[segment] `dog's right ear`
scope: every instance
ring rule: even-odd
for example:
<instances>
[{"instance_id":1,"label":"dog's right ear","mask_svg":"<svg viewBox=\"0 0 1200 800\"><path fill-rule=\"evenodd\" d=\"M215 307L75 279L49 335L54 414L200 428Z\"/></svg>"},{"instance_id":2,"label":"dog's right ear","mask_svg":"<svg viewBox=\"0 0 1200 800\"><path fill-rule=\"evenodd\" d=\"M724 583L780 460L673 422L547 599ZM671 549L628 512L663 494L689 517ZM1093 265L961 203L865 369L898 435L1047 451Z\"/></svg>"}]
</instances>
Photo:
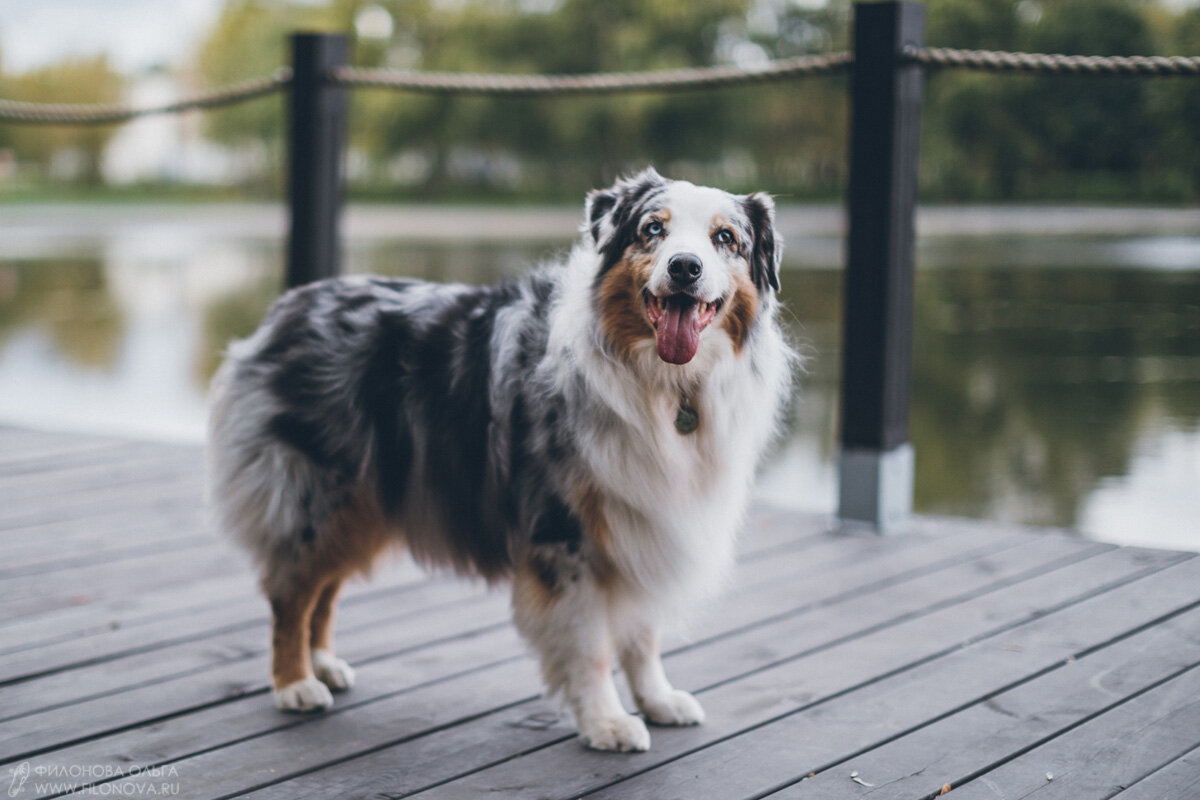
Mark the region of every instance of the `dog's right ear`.
<instances>
[{"instance_id":1,"label":"dog's right ear","mask_svg":"<svg viewBox=\"0 0 1200 800\"><path fill-rule=\"evenodd\" d=\"M597 250L601 247L603 242L612 234L611 214L616 205L618 196L615 187L610 189L595 190L588 193L585 204L585 228Z\"/></svg>"},{"instance_id":2,"label":"dog's right ear","mask_svg":"<svg viewBox=\"0 0 1200 800\"><path fill-rule=\"evenodd\" d=\"M640 203L649 192L666 184L666 180L651 166L634 175L618 179L610 188L591 191L587 196L585 207L585 224L581 227L591 238L598 251L604 251L611 243L619 229L623 230ZM623 250L624 246L618 241L617 245Z\"/></svg>"}]
</instances>

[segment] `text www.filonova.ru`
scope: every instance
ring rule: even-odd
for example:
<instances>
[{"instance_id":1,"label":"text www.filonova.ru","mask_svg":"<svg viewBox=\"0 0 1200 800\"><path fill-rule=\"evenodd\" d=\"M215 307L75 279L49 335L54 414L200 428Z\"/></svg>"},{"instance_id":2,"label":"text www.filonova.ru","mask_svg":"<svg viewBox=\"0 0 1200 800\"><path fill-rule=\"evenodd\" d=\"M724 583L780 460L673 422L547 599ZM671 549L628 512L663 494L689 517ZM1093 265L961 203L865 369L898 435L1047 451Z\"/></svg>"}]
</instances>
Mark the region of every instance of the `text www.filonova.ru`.
<instances>
[{"instance_id":1,"label":"text www.filonova.ru","mask_svg":"<svg viewBox=\"0 0 1200 800\"><path fill-rule=\"evenodd\" d=\"M11 779L7 793L7 797L16 798L28 791L32 797L74 792L85 795L115 797L168 797L180 794L179 772L174 765L143 767L133 765L125 767L105 764L34 765L27 761L9 769ZM135 783L123 779L137 779Z\"/></svg>"}]
</instances>

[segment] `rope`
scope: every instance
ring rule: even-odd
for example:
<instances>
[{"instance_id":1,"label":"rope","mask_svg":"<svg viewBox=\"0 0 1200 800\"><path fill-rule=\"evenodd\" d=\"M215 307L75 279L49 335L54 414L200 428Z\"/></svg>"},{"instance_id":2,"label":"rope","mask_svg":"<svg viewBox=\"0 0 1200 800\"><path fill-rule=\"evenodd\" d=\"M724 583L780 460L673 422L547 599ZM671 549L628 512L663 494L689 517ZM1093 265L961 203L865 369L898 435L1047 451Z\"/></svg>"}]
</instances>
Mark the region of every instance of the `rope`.
<instances>
[{"instance_id":1,"label":"rope","mask_svg":"<svg viewBox=\"0 0 1200 800\"><path fill-rule=\"evenodd\" d=\"M1070 74L1094 76L1134 75L1171 76L1200 76L1200 57L1165 56L1089 56L933 48L907 47L904 52L905 60L933 68L963 68L995 72L1026 72L1044 74Z\"/></svg>"},{"instance_id":2,"label":"rope","mask_svg":"<svg viewBox=\"0 0 1200 800\"><path fill-rule=\"evenodd\" d=\"M722 66L638 72L581 74L577 75L510 75L428 72L342 67L334 70L331 80L340 85L353 88L378 88L434 94L523 95L605 94L622 92L681 91L720 88L778 81L806 75L829 75L846 71L852 63L851 53L840 52L824 55L811 55L771 61L759 68Z\"/></svg>"},{"instance_id":3,"label":"rope","mask_svg":"<svg viewBox=\"0 0 1200 800\"><path fill-rule=\"evenodd\" d=\"M27 124L62 124L69 125L117 123L148 115L177 113L194 109L206 109L235 104L274 93L290 85L293 71L287 67L281 67L271 75L250 79L200 93L165 105L138 107L122 104L76 104L32 103L0 99L0 122Z\"/></svg>"},{"instance_id":4,"label":"rope","mask_svg":"<svg viewBox=\"0 0 1200 800\"><path fill-rule=\"evenodd\" d=\"M654 71L568 75L507 75L409 71L337 67L330 76L331 83L348 88L377 88L435 94L524 95L606 94L628 92L689 91L759 84L804 76L838 74L851 70L854 56L847 51L821 55L809 55L771 61L758 68L720 66ZM900 55L904 61L929 68L962 68L986 71L1089 75L1200 76L1200 57L1169 56L1085 56L936 48L909 47ZM0 99L0 122L35 124L112 124L144 116L226 106L271 94L291 85L292 69L283 66L270 75L243 81L160 106L136 107L124 104L40 104Z\"/></svg>"}]
</instances>

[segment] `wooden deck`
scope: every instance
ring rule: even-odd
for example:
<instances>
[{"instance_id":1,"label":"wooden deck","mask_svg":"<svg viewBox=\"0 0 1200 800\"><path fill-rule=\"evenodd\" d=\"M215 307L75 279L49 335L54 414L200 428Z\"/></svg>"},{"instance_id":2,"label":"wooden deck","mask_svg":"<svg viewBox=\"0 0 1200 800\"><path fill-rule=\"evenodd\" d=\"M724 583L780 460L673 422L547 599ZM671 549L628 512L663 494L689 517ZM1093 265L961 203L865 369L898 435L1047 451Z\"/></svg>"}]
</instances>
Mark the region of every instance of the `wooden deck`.
<instances>
[{"instance_id":1,"label":"wooden deck","mask_svg":"<svg viewBox=\"0 0 1200 800\"><path fill-rule=\"evenodd\" d=\"M359 685L321 717L286 716L274 710L266 690L267 609L242 558L205 529L200 498L201 468L199 448L0 429L0 750L1 790L20 798L46 797L91 784L90 795L287 798L822 798L927 798L951 785L953 798L1187 800L1200 797L1200 563L1194 554L1116 547L1067 536L957 520L921 519L911 534L890 538L832 535L821 518L758 510L744 538L734 585L685 639L670 642L667 669L677 684L699 694L710 720L698 729L653 728L650 753L619 756L586 751L538 691L537 672L510 624L504 593L445 578L428 579L401 562L350 590L340 617L340 651L358 667Z\"/></svg>"}]
</instances>

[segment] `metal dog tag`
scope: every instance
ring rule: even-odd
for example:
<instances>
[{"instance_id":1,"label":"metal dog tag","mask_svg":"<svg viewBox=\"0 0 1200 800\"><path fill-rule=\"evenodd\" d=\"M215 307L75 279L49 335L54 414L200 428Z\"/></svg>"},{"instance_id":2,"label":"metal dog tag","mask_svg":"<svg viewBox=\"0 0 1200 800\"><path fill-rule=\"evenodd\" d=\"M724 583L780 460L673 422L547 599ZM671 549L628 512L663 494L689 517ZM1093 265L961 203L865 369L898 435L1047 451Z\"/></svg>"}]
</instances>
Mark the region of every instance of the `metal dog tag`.
<instances>
[{"instance_id":1,"label":"metal dog tag","mask_svg":"<svg viewBox=\"0 0 1200 800\"><path fill-rule=\"evenodd\" d=\"M692 434L698 428L699 422L698 412L685 401L681 399L674 424L677 430L682 435Z\"/></svg>"}]
</instances>

